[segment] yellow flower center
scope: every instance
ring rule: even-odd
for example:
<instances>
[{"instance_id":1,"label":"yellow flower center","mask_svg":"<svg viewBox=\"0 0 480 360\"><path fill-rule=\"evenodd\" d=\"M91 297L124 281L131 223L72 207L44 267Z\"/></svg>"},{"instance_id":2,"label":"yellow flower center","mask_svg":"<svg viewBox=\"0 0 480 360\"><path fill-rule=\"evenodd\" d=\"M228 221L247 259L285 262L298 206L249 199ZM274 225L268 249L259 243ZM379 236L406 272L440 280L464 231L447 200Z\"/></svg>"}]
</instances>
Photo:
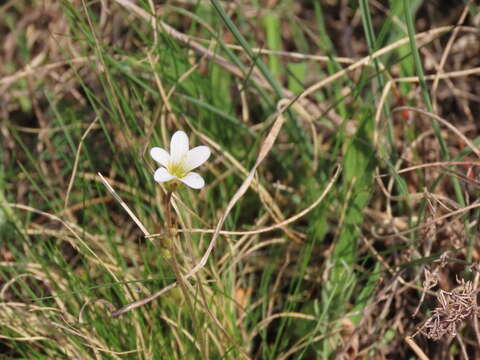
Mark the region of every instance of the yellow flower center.
<instances>
[{"instance_id":1,"label":"yellow flower center","mask_svg":"<svg viewBox=\"0 0 480 360\"><path fill-rule=\"evenodd\" d=\"M173 163L173 162L169 164L167 168L169 173L173 176L177 178L182 178L186 176L186 171L185 173L183 161L178 161L180 162Z\"/></svg>"}]
</instances>

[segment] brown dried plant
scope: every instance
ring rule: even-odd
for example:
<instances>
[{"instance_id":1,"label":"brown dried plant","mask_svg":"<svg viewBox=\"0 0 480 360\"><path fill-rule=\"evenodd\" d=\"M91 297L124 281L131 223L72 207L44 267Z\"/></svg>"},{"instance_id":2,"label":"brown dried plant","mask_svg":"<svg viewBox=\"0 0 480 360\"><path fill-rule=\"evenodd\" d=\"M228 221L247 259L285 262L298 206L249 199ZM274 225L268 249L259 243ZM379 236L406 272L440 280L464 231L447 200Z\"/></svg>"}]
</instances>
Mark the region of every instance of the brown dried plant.
<instances>
[{"instance_id":1,"label":"brown dried plant","mask_svg":"<svg viewBox=\"0 0 480 360\"><path fill-rule=\"evenodd\" d=\"M471 281L460 280L456 279L459 285L451 291L439 290L436 296L437 297L438 305L433 311L432 315L427 319L415 335L419 332L428 338L437 341L445 337L450 339L456 336L458 327L466 320L478 315L478 308L476 302L477 291ZM431 281L426 281L426 283L431 283Z\"/></svg>"}]
</instances>

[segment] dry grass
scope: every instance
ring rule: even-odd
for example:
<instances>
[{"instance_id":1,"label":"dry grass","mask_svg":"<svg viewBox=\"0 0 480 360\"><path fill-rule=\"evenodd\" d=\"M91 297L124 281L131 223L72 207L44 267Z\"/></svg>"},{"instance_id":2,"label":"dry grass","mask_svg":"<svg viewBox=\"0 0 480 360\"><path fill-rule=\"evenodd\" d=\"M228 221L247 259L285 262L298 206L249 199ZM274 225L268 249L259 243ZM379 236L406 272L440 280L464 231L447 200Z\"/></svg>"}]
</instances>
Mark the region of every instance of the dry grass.
<instances>
[{"instance_id":1,"label":"dry grass","mask_svg":"<svg viewBox=\"0 0 480 360\"><path fill-rule=\"evenodd\" d=\"M0 358L12 358L115 358L376 359L473 359L479 357L478 291L479 143L480 8L472 1L455 4L443 1L422 3L415 17L415 37L409 37L400 2L368 1L368 9L353 9L344 1L300 2L262 1L262 8L247 0L234 3L179 0L166 3L122 1L44 1L8 1L0 7L0 30L4 35L0 56L0 108L3 163L0 178ZM207 187L198 192L182 190L172 195L151 180L153 166L146 154L152 145L167 144L170 133L182 127L190 134L192 143L209 145L215 154L203 170L209 180ZM379 43L368 45L368 12ZM412 42L420 53L422 72L412 59Z\"/></svg>"}]
</instances>

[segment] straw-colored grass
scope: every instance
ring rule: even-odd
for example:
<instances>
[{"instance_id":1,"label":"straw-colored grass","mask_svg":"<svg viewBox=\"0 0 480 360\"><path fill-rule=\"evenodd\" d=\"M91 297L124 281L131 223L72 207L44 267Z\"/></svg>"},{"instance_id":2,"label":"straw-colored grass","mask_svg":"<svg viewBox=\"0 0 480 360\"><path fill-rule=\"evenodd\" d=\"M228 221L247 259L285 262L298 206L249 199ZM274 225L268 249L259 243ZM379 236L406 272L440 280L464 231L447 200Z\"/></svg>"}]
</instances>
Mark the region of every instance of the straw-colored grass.
<instances>
[{"instance_id":1,"label":"straw-colored grass","mask_svg":"<svg viewBox=\"0 0 480 360\"><path fill-rule=\"evenodd\" d=\"M0 165L0 359L421 359L474 358L479 356L480 337L477 302L479 260L478 235L479 97L479 7L475 2L365 1L205 1L175 0L164 2L124 0L100 1L9 0L0 6L0 30L4 36L0 53L0 150L4 161ZM152 179L156 165L148 154L152 146L168 148L171 135L180 129L188 133L191 146L206 145L213 151L209 161L197 169L207 181L203 189L171 188Z\"/></svg>"}]
</instances>

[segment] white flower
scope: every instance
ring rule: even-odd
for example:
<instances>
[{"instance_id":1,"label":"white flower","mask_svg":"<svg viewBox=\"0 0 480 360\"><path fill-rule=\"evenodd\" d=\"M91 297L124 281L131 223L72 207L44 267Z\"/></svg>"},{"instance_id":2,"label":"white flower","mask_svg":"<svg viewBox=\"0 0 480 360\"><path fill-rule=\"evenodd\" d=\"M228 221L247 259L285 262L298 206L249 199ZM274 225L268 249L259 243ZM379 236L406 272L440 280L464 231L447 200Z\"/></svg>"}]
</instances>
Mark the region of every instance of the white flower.
<instances>
[{"instance_id":1,"label":"white flower","mask_svg":"<svg viewBox=\"0 0 480 360\"><path fill-rule=\"evenodd\" d=\"M167 182L173 180L178 180L195 189L201 189L205 184L204 180L197 172L190 172L205 162L209 157L211 152L208 146L198 146L189 150L189 141L185 132L181 131L177 131L172 136L170 144L170 154L164 149L157 147L153 147L150 152L151 157L162 166L155 171L154 176L154 180L158 182Z\"/></svg>"}]
</instances>

